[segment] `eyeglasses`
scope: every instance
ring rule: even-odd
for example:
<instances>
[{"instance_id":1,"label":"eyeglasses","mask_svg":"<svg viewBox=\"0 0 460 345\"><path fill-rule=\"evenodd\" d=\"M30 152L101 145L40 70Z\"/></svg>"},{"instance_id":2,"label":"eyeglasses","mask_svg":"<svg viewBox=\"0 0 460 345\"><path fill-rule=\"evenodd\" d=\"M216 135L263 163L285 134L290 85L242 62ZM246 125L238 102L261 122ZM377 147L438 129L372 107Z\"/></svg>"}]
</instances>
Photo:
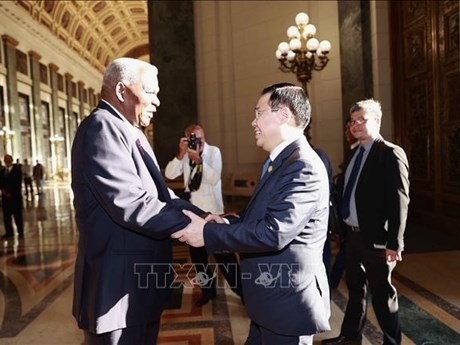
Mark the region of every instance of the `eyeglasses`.
<instances>
[{"instance_id":1,"label":"eyeglasses","mask_svg":"<svg viewBox=\"0 0 460 345\"><path fill-rule=\"evenodd\" d=\"M365 122L366 124L369 119L368 118L360 117L354 120L348 120L347 125L351 127L352 126L356 125L354 124L360 125L364 124Z\"/></svg>"},{"instance_id":2,"label":"eyeglasses","mask_svg":"<svg viewBox=\"0 0 460 345\"><path fill-rule=\"evenodd\" d=\"M276 112L280 109L275 108L271 109L273 108L267 108L263 110L257 110L256 108L255 113L255 118L258 119L268 110L270 110L272 112Z\"/></svg>"}]
</instances>

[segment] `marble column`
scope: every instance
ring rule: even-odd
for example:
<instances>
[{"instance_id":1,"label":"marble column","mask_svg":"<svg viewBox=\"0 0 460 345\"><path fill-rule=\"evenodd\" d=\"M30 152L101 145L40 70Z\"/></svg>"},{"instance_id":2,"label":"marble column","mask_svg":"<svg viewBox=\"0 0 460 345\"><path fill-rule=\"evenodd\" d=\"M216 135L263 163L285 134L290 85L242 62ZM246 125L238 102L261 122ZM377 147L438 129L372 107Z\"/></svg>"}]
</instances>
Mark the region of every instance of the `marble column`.
<instances>
[{"instance_id":1,"label":"marble column","mask_svg":"<svg viewBox=\"0 0 460 345\"><path fill-rule=\"evenodd\" d=\"M372 61L372 53L370 19L370 6L367 0L359 1L338 1L341 68L343 120L344 129L349 114L349 110L353 103L373 96ZM349 147L344 138L344 153L348 153Z\"/></svg>"},{"instance_id":2,"label":"marble column","mask_svg":"<svg viewBox=\"0 0 460 345\"><path fill-rule=\"evenodd\" d=\"M159 96L161 104L154 118L154 148L161 168L164 169L168 161L172 159L177 152L179 139L183 136L184 128L191 123L196 123L198 118L197 109L194 31L193 2L187 1L148 1L149 23L150 51L151 62L158 67L160 91Z\"/></svg>"},{"instance_id":3,"label":"marble column","mask_svg":"<svg viewBox=\"0 0 460 345\"><path fill-rule=\"evenodd\" d=\"M85 90L84 88L85 84L85 83L81 81L80 81L77 83L78 87L78 93L79 105L78 124L82 121L81 120L88 114L85 114L85 106L84 108L85 100L84 96Z\"/></svg>"},{"instance_id":4,"label":"marble column","mask_svg":"<svg viewBox=\"0 0 460 345\"><path fill-rule=\"evenodd\" d=\"M71 135L72 132L71 127L73 127L73 82L72 84L73 76L69 73L65 73L66 88L67 103L66 105L67 111L66 111L64 127L65 133L65 138L64 142L65 148L65 152L66 158L65 156L66 167L70 170L71 145L72 140Z\"/></svg>"},{"instance_id":5,"label":"marble column","mask_svg":"<svg viewBox=\"0 0 460 345\"><path fill-rule=\"evenodd\" d=\"M11 136L6 133L2 140L5 140L5 153L8 153L14 156L20 156L22 144L21 141L21 134L18 93L17 68L17 64L16 47L18 46L19 42L10 36L5 34L2 38L4 45L5 63L7 70L6 81L7 85L6 89L8 104L7 111L5 115L5 126L10 130L14 131L15 135Z\"/></svg>"},{"instance_id":6,"label":"marble column","mask_svg":"<svg viewBox=\"0 0 460 345\"><path fill-rule=\"evenodd\" d=\"M41 56L37 52L33 51L29 51L30 64L31 68L32 86L32 92L33 114L34 121L33 128L32 132L34 133L35 145L35 152L32 152L33 155L31 163L33 163L33 159L38 156L45 158L43 153L44 151L43 149L44 145L49 144L43 142L42 110L40 90L40 62Z\"/></svg>"},{"instance_id":7,"label":"marble column","mask_svg":"<svg viewBox=\"0 0 460 345\"><path fill-rule=\"evenodd\" d=\"M51 97L51 116L52 120L50 124L50 134L51 138L58 134L57 131L59 127L59 122L58 115L59 117L58 100L58 73L59 67L52 63L49 66L50 75ZM56 143L52 142L51 148L52 162L52 175L55 176L58 171L57 161L58 159L57 154Z\"/></svg>"}]
</instances>

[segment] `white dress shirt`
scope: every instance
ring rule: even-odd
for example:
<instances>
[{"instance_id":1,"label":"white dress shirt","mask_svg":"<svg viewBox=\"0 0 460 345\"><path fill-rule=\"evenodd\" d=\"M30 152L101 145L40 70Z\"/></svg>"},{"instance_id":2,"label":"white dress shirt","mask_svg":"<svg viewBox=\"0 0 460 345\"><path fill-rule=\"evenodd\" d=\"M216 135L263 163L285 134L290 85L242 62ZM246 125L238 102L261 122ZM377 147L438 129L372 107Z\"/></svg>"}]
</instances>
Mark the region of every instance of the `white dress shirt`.
<instances>
[{"instance_id":1,"label":"white dress shirt","mask_svg":"<svg viewBox=\"0 0 460 345\"><path fill-rule=\"evenodd\" d=\"M191 203L208 212L215 214L222 214L224 211L222 192L221 174L222 170L222 159L220 150L218 147L209 145L205 142L201 156L203 164L203 173L200 188L196 191L191 192ZM168 163L165 169L165 176L169 179L174 179L183 174L184 178L184 186L187 187L190 175L190 167L188 154L186 153L181 161L176 157Z\"/></svg>"}]
</instances>

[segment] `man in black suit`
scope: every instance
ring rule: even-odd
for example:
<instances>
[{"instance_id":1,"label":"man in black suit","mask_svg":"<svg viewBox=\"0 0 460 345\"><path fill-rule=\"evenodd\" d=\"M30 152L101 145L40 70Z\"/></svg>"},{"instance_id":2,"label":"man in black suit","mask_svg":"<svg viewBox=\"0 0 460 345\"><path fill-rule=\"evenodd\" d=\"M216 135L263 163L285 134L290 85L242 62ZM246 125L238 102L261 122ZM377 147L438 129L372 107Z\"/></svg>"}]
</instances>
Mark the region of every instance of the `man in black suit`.
<instances>
[{"instance_id":1,"label":"man in black suit","mask_svg":"<svg viewBox=\"0 0 460 345\"><path fill-rule=\"evenodd\" d=\"M391 275L397 261L401 261L404 247L403 239L408 211L409 197L408 161L404 150L400 147L384 140L380 134L382 112L379 102L371 99L361 101L353 105L350 111L351 117L349 122L351 133L359 142L346 166L344 179L345 185L342 201L342 217L348 228L346 248L346 281L349 292L349 299L339 337L325 340L321 343L328 345L361 344L363 330L366 318L367 300L368 287L372 294L372 304L380 326L383 332L383 344L401 344L401 328L398 313L398 299L397 292L391 281Z\"/></svg>"},{"instance_id":2,"label":"man in black suit","mask_svg":"<svg viewBox=\"0 0 460 345\"><path fill-rule=\"evenodd\" d=\"M172 266L172 245L169 234L186 226L191 221L180 211L187 208L203 215L204 212L186 201L179 199L166 186L159 169L154 152L140 128L148 126L160 103L158 96L159 86L156 67L144 61L128 58L118 58L108 66L104 75L100 102L90 115L82 121L77 131L72 148L72 187L79 235L78 254L76 258L73 311L79 327L85 331L85 345L156 345L159 328L159 320L174 277Z\"/></svg>"},{"instance_id":3,"label":"man in black suit","mask_svg":"<svg viewBox=\"0 0 460 345\"><path fill-rule=\"evenodd\" d=\"M22 182L22 175L21 166L13 163L13 157L7 153L4 157L5 169L3 169L0 175L0 186L2 193L3 216L4 218L5 233L2 238L6 239L14 236L12 221L12 216L14 219L19 237L23 237L24 230L22 209L23 207L23 202L21 190Z\"/></svg>"},{"instance_id":4,"label":"man in black suit","mask_svg":"<svg viewBox=\"0 0 460 345\"><path fill-rule=\"evenodd\" d=\"M192 218L190 225L171 236L194 246L205 246L208 252L230 251L240 253L243 291L246 306L251 322L246 345L304 345L313 343L313 334L329 330L329 289L325 267L322 258L323 249L327 234L329 203L329 182L324 164L309 144L303 133L310 120L310 104L302 88L285 83L265 87L255 107L255 117L252 123L256 144L269 154L259 182L248 204L238 217L226 217L228 224L221 217L210 215L205 219L216 221L204 224L204 219L198 219L188 212L184 212Z\"/></svg>"}]
</instances>

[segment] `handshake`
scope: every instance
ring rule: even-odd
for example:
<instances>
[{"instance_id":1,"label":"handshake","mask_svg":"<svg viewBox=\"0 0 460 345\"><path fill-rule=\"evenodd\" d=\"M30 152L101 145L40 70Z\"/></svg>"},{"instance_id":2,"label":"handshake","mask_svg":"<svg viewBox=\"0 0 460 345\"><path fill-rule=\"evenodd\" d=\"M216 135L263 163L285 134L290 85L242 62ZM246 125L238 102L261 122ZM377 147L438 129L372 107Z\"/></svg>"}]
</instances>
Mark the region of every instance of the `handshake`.
<instances>
[{"instance_id":1,"label":"handshake","mask_svg":"<svg viewBox=\"0 0 460 345\"><path fill-rule=\"evenodd\" d=\"M188 210L183 210L182 212L191 219L191 222L184 228L172 234L171 237L187 244L194 247L200 247L204 246L204 234L203 236L204 225L208 222L222 223L226 223L223 217L218 215L208 213L203 215L203 217L198 216L194 213Z\"/></svg>"},{"instance_id":2,"label":"handshake","mask_svg":"<svg viewBox=\"0 0 460 345\"><path fill-rule=\"evenodd\" d=\"M204 226L208 221L213 221L219 223L224 223L224 220L220 216L207 213L203 215L204 218L198 216L194 213L187 210L183 210L182 212L191 219L191 222L183 229L176 232L171 235L171 237L194 247L200 247L204 246L204 238L203 234Z\"/></svg>"}]
</instances>

